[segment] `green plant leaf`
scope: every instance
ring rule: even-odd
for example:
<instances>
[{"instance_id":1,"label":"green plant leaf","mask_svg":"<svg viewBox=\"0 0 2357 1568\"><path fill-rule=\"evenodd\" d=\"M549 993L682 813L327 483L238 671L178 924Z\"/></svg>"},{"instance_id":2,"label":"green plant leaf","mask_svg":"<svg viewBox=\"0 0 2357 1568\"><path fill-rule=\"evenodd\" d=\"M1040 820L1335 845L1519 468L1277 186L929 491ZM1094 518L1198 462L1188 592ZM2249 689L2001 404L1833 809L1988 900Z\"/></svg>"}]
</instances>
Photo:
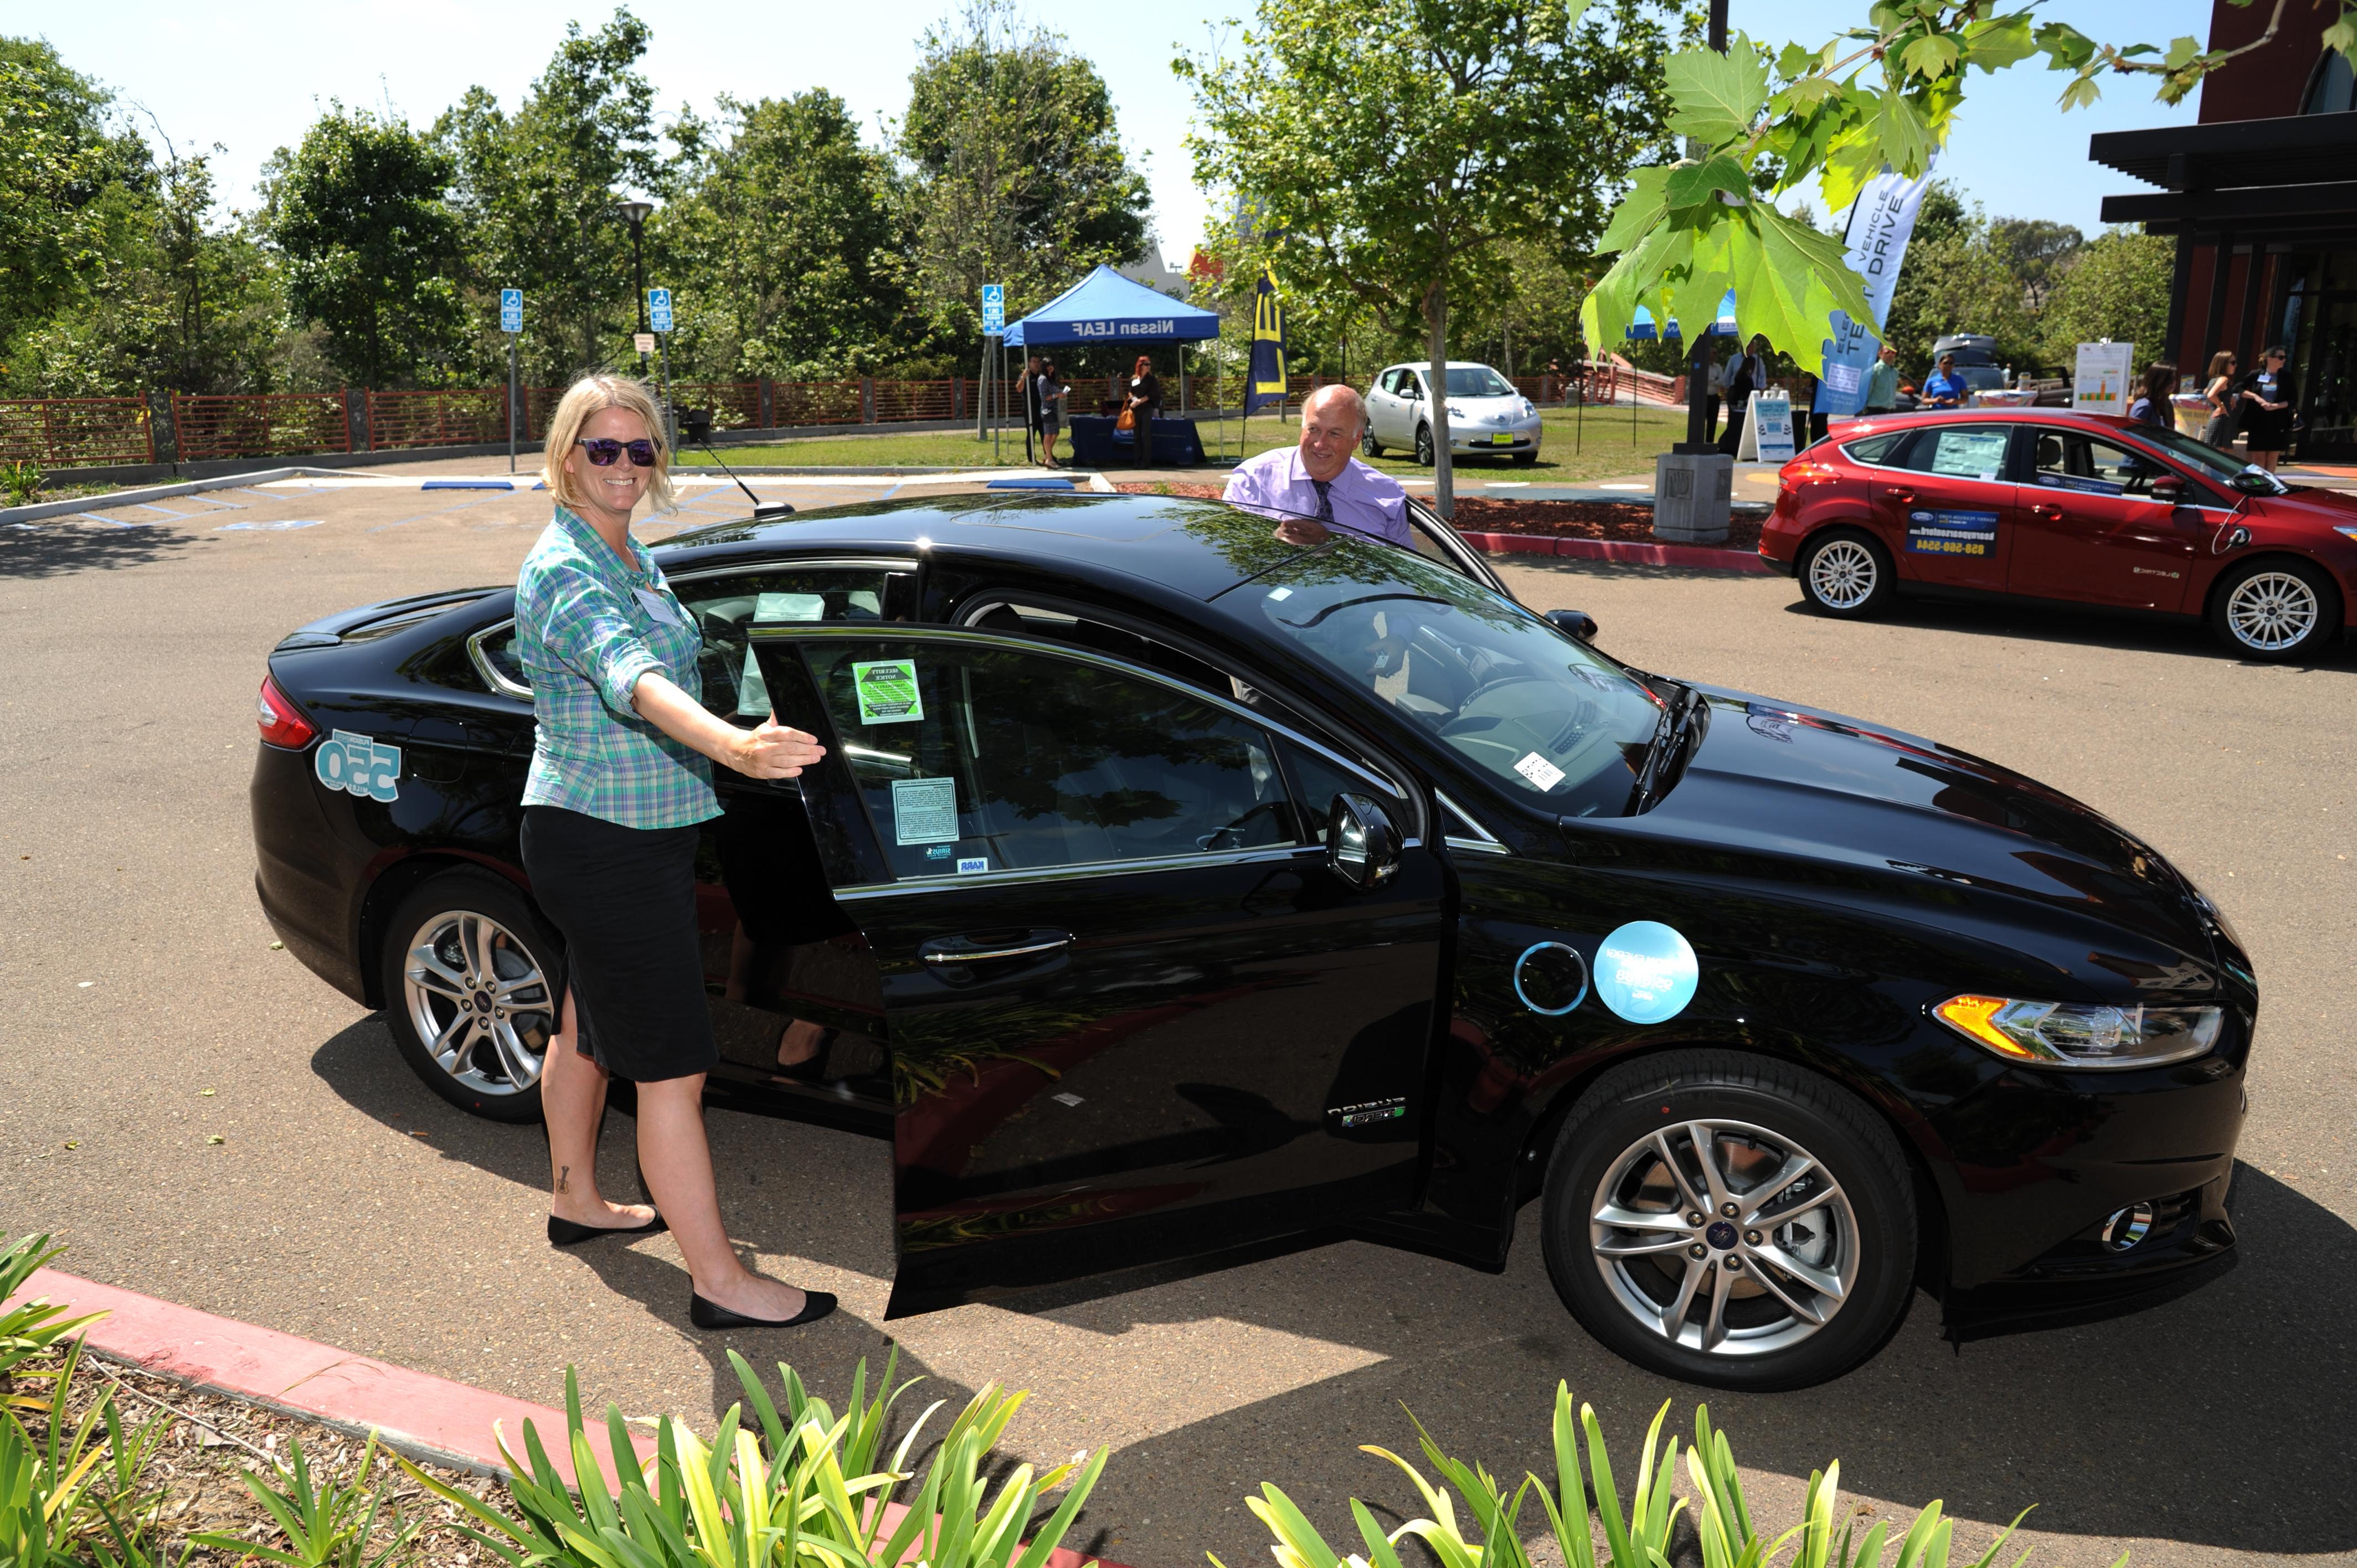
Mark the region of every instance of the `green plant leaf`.
<instances>
[{"instance_id":1,"label":"green plant leaf","mask_svg":"<svg viewBox=\"0 0 2357 1568\"><path fill-rule=\"evenodd\" d=\"M1910 43L1901 54L1901 64L1908 72L1929 79L1935 79L1947 74L1956 67L1960 53L1957 43L1951 38L1936 32L1928 32Z\"/></svg>"},{"instance_id":2,"label":"green plant leaf","mask_svg":"<svg viewBox=\"0 0 2357 1568\"><path fill-rule=\"evenodd\" d=\"M1967 65L1991 73L2012 66L2037 51L2029 13L2026 11L1970 23L1963 30Z\"/></svg>"},{"instance_id":3,"label":"green plant leaf","mask_svg":"<svg viewBox=\"0 0 2357 1568\"><path fill-rule=\"evenodd\" d=\"M1673 211L1717 200L1720 190L1748 200L1751 186L1742 165L1731 156L1721 153L1702 163L1675 166L1670 171L1663 191L1664 205Z\"/></svg>"},{"instance_id":4,"label":"green plant leaf","mask_svg":"<svg viewBox=\"0 0 2357 1568\"><path fill-rule=\"evenodd\" d=\"M1667 90L1674 107L1668 122L1671 131L1718 146L1748 134L1770 95L1767 69L1748 39L1738 35L1725 56L1703 48L1683 49L1670 56L1663 68Z\"/></svg>"},{"instance_id":5,"label":"green plant leaf","mask_svg":"<svg viewBox=\"0 0 2357 1568\"><path fill-rule=\"evenodd\" d=\"M1915 104L1903 93L1894 89L1883 91L1874 122L1882 161L1910 178L1921 174L1935 144Z\"/></svg>"}]
</instances>

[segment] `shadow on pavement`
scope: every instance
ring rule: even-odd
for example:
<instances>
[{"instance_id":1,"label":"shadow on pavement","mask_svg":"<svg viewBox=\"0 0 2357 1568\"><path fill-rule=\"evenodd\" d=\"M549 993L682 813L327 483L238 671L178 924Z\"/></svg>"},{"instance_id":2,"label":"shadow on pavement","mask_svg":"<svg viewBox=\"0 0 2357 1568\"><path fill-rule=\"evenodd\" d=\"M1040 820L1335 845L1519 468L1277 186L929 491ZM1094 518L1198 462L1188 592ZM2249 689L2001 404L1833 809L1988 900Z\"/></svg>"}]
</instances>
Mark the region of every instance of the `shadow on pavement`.
<instances>
[{"instance_id":1,"label":"shadow on pavement","mask_svg":"<svg viewBox=\"0 0 2357 1568\"><path fill-rule=\"evenodd\" d=\"M2052 608L2026 608L2011 605L1903 597L1896 600L1877 618L1883 624L2056 644L2177 655L2265 667L2266 661L2236 658L2218 644L2206 626L2197 620L2149 620L2093 606L2056 604ZM2323 644L2310 659L2294 663L2289 668L2345 670L2357 666L2346 640ZM1805 617L1814 616L1796 596L1786 613Z\"/></svg>"},{"instance_id":2,"label":"shadow on pavement","mask_svg":"<svg viewBox=\"0 0 2357 1568\"><path fill-rule=\"evenodd\" d=\"M1706 1402L1747 1469L1770 1473L1755 1509L1770 1519L1794 1514L1804 1477L1838 1457L1846 1491L1918 1508L1936 1497L1959 1519L1998 1524L2036 1502L2029 1528L2061 1536L2150 1537L2240 1552L2311 1554L2357 1550L2341 1434L2357 1424L2357 1343L2346 1331L2346 1303L2357 1297L2357 1229L2288 1185L2244 1165L2234 1185L2242 1266L2202 1290L2158 1308L2107 1322L1951 1346L1940 1337L1937 1304L1921 1295L1893 1343L1859 1371L1813 1391L1747 1397L1681 1384L1643 1372L1598 1347L1563 1310L1543 1270L1534 1207L1524 1212L1509 1267L1497 1276L1358 1241L1319 1246L1210 1274L1171 1270L1124 1293L1077 1286L1005 1300L1000 1308L1100 1337L1118 1359L1122 1337L1139 1327L1228 1320L1374 1357L1366 1366L1179 1425L1117 1454L1092 1504L1088 1536L1114 1556L1157 1563L1182 1545L1143 1520L1185 1520L1184 1552L1250 1561L1264 1542L1238 1501L1264 1480L1276 1480L1320 1525L1348 1529L1347 1497L1406 1508L1405 1478L1355 1451L1368 1442L1412 1453L1411 1409L1448 1451L1503 1477L1552 1467L1546 1421L1556 1380L1596 1406L1619 1459L1667 1398L1673 1430L1691 1431L1694 1405ZM892 1273L888 1158L871 1140L718 1111L710 1119L724 1211L743 1243L877 1278ZM878 1371L892 1338L852 1316L788 1336L706 1334L685 1328L686 1278L670 1251L591 1245L577 1253L609 1288L678 1326L710 1369L713 1414L742 1397L726 1352L733 1343L765 1377L785 1358L817 1389L838 1400L863 1356ZM416 1081L373 1018L321 1045L311 1066L338 1094L399 1137L421 1128L442 1153L533 1189L546 1179L539 1128L479 1122L447 1106ZM630 1169L630 1121L609 1113L600 1159L611 1190ZM968 1388L931 1377L918 1392L962 1404ZM990 1372L1021 1388L1026 1371L1011 1365ZM904 1352L901 1375L931 1373ZM1187 1369L1216 1382L1219 1367Z\"/></svg>"},{"instance_id":3,"label":"shadow on pavement","mask_svg":"<svg viewBox=\"0 0 2357 1568\"><path fill-rule=\"evenodd\" d=\"M48 578L93 570L141 565L162 559L194 542L190 536L158 524L117 527L68 521L0 526L0 578Z\"/></svg>"}]
</instances>

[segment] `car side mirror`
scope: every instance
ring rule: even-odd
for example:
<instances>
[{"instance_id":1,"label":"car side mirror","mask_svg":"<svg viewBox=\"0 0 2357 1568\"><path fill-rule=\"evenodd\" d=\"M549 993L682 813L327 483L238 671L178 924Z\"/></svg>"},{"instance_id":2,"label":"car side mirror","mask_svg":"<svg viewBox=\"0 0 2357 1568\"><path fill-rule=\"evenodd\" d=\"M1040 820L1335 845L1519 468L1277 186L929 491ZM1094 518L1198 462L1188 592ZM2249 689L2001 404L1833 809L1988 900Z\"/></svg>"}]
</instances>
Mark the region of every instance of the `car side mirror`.
<instances>
[{"instance_id":1,"label":"car side mirror","mask_svg":"<svg viewBox=\"0 0 2357 1568\"><path fill-rule=\"evenodd\" d=\"M2164 476L2154 478L2149 488L2149 494L2154 500L2175 506L2184 503L2186 493L2185 481L2177 476Z\"/></svg>"},{"instance_id":2,"label":"car side mirror","mask_svg":"<svg viewBox=\"0 0 2357 1568\"><path fill-rule=\"evenodd\" d=\"M1545 611L1544 618L1556 628L1584 643L1592 644L1599 630L1595 619L1586 612L1567 609Z\"/></svg>"},{"instance_id":3,"label":"car side mirror","mask_svg":"<svg viewBox=\"0 0 2357 1568\"><path fill-rule=\"evenodd\" d=\"M1354 890L1368 891L1385 884L1399 869L1402 840L1387 814L1374 800L1361 793L1338 793L1330 801L1326 859L1333 873Z\"/></svg>"}]
</instances>

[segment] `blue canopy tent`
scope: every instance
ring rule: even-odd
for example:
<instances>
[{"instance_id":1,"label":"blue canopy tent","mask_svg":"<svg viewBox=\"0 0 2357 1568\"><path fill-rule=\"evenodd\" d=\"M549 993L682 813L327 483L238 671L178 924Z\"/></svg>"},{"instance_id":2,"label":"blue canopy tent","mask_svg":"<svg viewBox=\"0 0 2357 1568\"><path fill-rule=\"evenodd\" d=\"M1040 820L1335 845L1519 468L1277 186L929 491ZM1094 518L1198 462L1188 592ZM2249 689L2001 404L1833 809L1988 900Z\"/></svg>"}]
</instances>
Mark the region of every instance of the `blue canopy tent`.
<instances>
[{"instance_id":1,"label":"blue canopy tent","mask_svg":"<svg viewBox=\"0 0 2357 1568\"><path fill-rule=\"evenodd\" d=\"M1657 332L1655 318L1648 306L1638 306L1625 337L1632 340L1652 340L1658 336L1678 339L1681 336L1679 324L1674 317L1671 318L1664 331ZM1723 298L1717 317L1706 335L1734 336L1738 332L1735 317L1736 296L1730 289Z\"/></svg>"},{"instance_id":2,"label":"blue canopy tent","mask_svg":"<svg viewBox=\"0 0 2357 1568\"><path fill-rule=\"evenodd\" d=\"M1009 326L1002 340L1006 349L1017 351L1064 344L1145 345L1213 340L1221 335L1218 313L1191 306L1120 274L1110 266L1099 265L1076 285ZM1075 461L1110 456L1115 436L1112 419L1081 414L1068 420ZM1200 444L1190 419L1157 419L1152 433L1157 447L1200 461ZM1181 410L1185 405L1184 357L1180 368Z\"/></svg>"}]
</instances>

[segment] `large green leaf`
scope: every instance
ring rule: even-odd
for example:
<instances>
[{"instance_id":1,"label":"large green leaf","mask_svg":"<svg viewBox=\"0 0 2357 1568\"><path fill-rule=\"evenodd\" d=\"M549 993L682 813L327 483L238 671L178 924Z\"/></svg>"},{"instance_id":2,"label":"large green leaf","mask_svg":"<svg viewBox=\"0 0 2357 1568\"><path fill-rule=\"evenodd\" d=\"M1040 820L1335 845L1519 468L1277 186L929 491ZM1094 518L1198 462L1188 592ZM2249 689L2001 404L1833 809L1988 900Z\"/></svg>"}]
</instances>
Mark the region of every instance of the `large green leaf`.
<instances>
[{"instance_id":1,"label":"large green leaf","mask_svg":"<svg viewBox=\"0 0 2357 1568\"><path fill-rule=\"evenodd\" d=\"M1914 103L1903 93L1894 89L1882 91L1879 110L1875 120L1882 158L1894 168L1910 177L1921 174L1934 145L1932 135Z\"/></svg>"},{"instance_id":2,"label":"large green leaf","mask_svg":"<svg viewBox=\"0 0 2357 1568\"><path fill-rule=\"evenodd\" d=\"M1611 221L1598 242L1599 252L1610 253L1625 251L1664 217L1667 209L1665 188L1675 169L1671 166L1656 166L1639 169L1632 176L1632 189L1613 214Z\"/></svg>"},{"instance_id":3,"label":"large green leaf","mask_svg":"<svg viewBox=\"0 0 2357 1568\"><path fill-rule=\"evenodd\" d=\"M1663 68L1667 89L1675 108L1668 122L1672 130L1717 146L1747 134L1770 96L1767 67L1749 40L1738 35L1727 55L1706 48L1689 48L1672 55Z\"/></svg>"},{"instance_id":4,"label":"large green leaf","mask_svg":"<svg viewBox=\"0 0 2357 1568\"><path fill-rule=\"evenodd\" d=\"M1681 164L1671 168L1662 194L1666 206L1673 210L1691 208L1716 199L1721 190L1748 200L1752 188L1744 167L1735 157L1722 154L1697 164Z\"/></svg>"}]
</instances>

